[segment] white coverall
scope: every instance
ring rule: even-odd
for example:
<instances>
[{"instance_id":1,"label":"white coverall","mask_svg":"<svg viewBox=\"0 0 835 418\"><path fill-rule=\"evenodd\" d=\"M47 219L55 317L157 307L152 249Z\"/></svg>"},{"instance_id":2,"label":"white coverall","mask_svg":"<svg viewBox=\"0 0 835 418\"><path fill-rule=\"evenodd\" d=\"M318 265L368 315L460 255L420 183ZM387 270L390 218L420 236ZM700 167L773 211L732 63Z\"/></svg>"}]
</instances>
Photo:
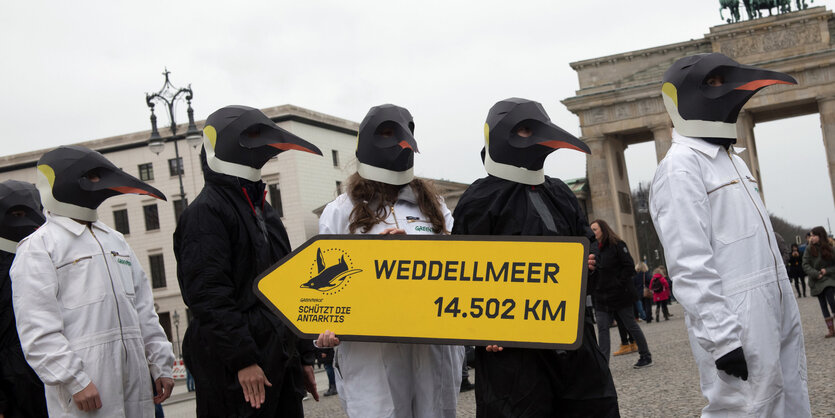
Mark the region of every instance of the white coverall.
<instances>
[{"instance_id":1,"label":"white coverall","mask_svg":"<svg viewBox=\"0 0 835 418\"><path fill-rule=\"evenodd\" d=\"M121 234L98 221L86 226L66 217L47 213L46 222L33 234L20 242L11 270L13 301L20 340L27 361L45 384L45 393L50 417L154 417L152 378L171 377L174 358L173 351L155 312L151 288L137 258ZM71 397L93 382L101 396L102 408L91 413L80 412Z\"/></svg>"},{"instance_id":2,"label":"white coverall","mask_svg":"<svg viewBox=\"0 0 835 418\"><path fill-rule=\"evenodd\" d=\"M354 342L344 341L336 348L335 361L337 389L344 408L350 417L434 418L455 417L458 395L462 378L462 369L464 358L464 346L418 344ZM401 190L393 210L389 208L386 220L374 226L367 234L377 234L388 228L402 228L409 234L433 234L431 221L419 211L412 188L407 185ZM320 219L319 234L349 234L349 217L354 205L345 193L326 206ZM450 212L445 204L441 203L447 231L451 231L453 220Z\"/></svg>"},{"instance_id":3,"label":"white coverall","mask_svg":"<svg viewBox=\"0 0 835 418\"><path fill-rule=\"evenodd\" d=\"M663 247L676 298L683 305L692 351L700 371L701 389L708 402L702 413L703 417L726 416L790 417L810 416L805 351L799 312L766 209L758 193L759 185L733 147L728 150L700 139L685 137L673 131L673 144L658 167L650 191L650 212ZM743 347L749 373L747 382L718 370L714 361L739 347Z\"/></svg>"}]
</instances>

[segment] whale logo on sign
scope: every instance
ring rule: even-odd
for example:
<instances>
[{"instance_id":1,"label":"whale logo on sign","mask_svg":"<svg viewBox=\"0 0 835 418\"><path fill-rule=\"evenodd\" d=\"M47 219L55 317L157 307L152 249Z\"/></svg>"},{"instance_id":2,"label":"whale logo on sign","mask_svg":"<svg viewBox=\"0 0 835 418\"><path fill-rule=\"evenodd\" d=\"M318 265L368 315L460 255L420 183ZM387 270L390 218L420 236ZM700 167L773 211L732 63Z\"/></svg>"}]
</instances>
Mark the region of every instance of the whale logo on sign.
<instances>
[{"instance_id":1,"label":"whale logo on sign","mask_svg":"<svg viewBox=\"0 0 835 418\"><path fill-rule=\"evenodd\" d=\"M324 293L328 293L348 283L348 278L353 275L362 271L359 269L351 269L346 259L346 252L336 249L330 249L325 251L328 252L334 251L339 253L339 258L337 263L328 267L326 265L322 250L320 247L317 251L316 264L316 275L314 275L311 267L311 278L306 282L301 284L300 288L306 288L319 291Z\"/></svg>"}]
</instances>

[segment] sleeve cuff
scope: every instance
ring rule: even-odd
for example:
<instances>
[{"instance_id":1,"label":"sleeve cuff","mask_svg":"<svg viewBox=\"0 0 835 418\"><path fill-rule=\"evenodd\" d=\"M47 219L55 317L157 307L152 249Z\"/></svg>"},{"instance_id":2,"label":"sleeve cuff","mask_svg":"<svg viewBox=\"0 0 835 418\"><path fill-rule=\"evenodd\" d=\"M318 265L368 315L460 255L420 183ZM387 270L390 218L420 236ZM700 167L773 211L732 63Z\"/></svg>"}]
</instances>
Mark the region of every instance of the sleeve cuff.
<instances>
[{"instance_id":1,"label":"sleeve cuff","mask_svg":"<svg viewBox=\"0 0 835 418\"><path fill-rule=\"evenodd\" d=\"M78 377L72 380L64 385L66 390L72 395L74 395L78 393L88 386L92 382L88 375L82 372Z\"/></svg>"},{"instance_id":2,"label":"sleeve cuff","mask_svg":"<svg viewBox=\"0 0 835 418\"><path fill-rule=\"evenodd\" d=\"M230 359L230 365L232 369L236 372L254 364L259 364L258 359L254 352L244 351L235 356Z\"/></svg>"},{"instance_id":3,"label":"sleeve cuff","mask_svg":"<svg viewBox=\"0 0 835 418\"><path fill-rule=\"evenodd\" d=\"M722 346L716 348L711 354L714 360L715 361L734 350L742 347L740 340L735 340L731 342Z\"/></svg>"}]
</instances>

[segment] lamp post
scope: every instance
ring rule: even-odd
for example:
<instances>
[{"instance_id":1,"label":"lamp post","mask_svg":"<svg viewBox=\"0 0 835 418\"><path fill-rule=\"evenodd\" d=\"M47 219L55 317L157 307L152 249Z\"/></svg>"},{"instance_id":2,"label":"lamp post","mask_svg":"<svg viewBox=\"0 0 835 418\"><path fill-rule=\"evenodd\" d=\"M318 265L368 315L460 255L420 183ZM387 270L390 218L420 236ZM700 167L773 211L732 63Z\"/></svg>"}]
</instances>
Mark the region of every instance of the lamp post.
<instances>
[{"instance_id":1,"label":"lamp post","mask_svg":"<svg viewBox=\"0 0 835 418\"><path fill-rule=\"evenodd\" d=\"M185 138L191 147L196 147L202 139L201 133L197 128L194 122L192 104L193 92L190 87L178 88L172 85L169 79L170 73L167 69L162 73L165 77L165 81L161 89L155 93L146 93L146 102L151 111L150 117L152 128L151 136L148 140L148 146L151 151L158 155L164 150L165 142L170 140L174 142L175 153L181 200L184 208L187 204L182 177L183 171L178 146L178 139ZM175 121L174 108L177 100L183 98L187 101L188 126L185 135L177 136L177 125ZM156 117L154 110L156 103L166 104L170 123L171 136L166 138L161 137L158 131Z\"/></svg>"},{"instance_id":2,"label":"lamp post","mask_svg":"<svg viewBox=\"0 0 835 418\"><path fill-rule=\"evenodd\" d=\"M175 327L175 332L177 336L177 348L178 358L182 358L181 350L180 341L179 329L180 317L179 313L175 310L173 316L173 320Z\"/></svg>"}]
</instances>

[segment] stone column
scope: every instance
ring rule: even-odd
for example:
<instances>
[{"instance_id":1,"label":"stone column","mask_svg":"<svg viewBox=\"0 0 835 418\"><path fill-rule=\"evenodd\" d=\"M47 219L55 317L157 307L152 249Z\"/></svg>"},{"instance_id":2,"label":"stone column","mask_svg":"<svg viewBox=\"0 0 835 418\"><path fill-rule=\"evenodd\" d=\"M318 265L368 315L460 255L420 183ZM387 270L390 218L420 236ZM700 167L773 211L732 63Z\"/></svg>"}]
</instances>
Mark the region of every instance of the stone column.
<instances>
[{"instance_id":1,"label":"stone column","mask_svg":"<svg viewBox=\"0 0 835 418\"><path fill-rule=\"evenodd\" d=\"M655 145L657 160L659 162L665 157L672 143L672 124L666 124L664 125L654 126L651 128Z\"/></svg>"},{"instance_id":2,"label":"stone column","mask_svg":"<svg viewBox=\"0 0 835 418\"><path fill-rule=\"evenodd\" d=\"M612 198L614 185L612 183L610 177L611 172L606 143L606 138L603 136L595 137L583 138L583 141L589 146L591 153L587 158L587 173L592 211L589 215L589 223L595 218L608 219L614 219L617 210L616 203Z\"/></svg>"},{"instance_id":3,"label":"stone column","mask_svg":"<svg viewBox=\"0 0 835 418\"><path fill-rule=\"evenodd\" d=\"M835 196L835 97L818 98L818 105L821 123L822 133L826 156L833 196Z\"/></svg>"},{"instance_id":4,"label":"stone column","mask_svg":"<svg viewBox=\"0 0 835 418\"><path fill-rule=\"evenodd\" d=\"M764 201L764 189L762 179L760 172L756 145L754 131L753 129L755 125L751 114L745 111L741 111L737 120L737 141L736 146L745 148L745 151L739 154L748 167L750 171L754 176L758 182L760 198Z\"/></svg>"},{"instance_id":5,"label":"stone column","mask_svg":"<svg viewBox=\"0 0 835 418\"><path fill-rule=\"evenodd\" d=\"M634 211L629 188L627 171L623 157L624 147L622 140L612 137L602 136L582 139L589 145L592 152L587 159L587 172L593 211L590 222L597 218L605 220L626 243L630 251L638 251L634 217Z\"/></svg>"}]
</instances>

